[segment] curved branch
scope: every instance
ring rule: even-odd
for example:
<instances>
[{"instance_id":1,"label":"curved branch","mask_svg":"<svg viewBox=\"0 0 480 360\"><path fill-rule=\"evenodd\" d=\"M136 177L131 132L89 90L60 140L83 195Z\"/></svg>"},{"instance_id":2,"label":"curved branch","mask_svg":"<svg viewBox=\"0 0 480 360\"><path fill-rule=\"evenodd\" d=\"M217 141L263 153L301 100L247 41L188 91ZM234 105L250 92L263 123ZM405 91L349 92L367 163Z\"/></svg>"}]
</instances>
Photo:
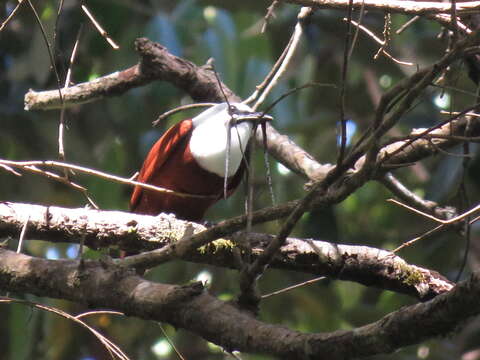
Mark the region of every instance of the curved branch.
<instances>
[{"instance_id":1,"label":"curved branch","mask_svg":"<svg viewBox=\"0 0 480 360\"><path fill-rule=\"evenodd\" d=\"M470 279L459 284L454 289L427 302L405 307L388 315L376 322L348 331L306 334L281 326L263 323L230 303L221 301L209 294L200 283L183 286L168 285L146 281L129 271L98 261L86 261L81 269L76 261L65 260L57 261L39 259L0 248L0 289L66 299L97 308L109 308L142 318L170 323L177 328L183 328L198 334L230 351L235 350L250 352L266 353L282 358L314 358L343 359L391 352L401 347L417 343L432 337L448 333L470 317L480 313L480 274L473 274ZM411 327L412 322L423 326Z\"/></svg>"},{"instance_id":2,"label":"curved branch","mask_svg":"<svg viewBox=\"0 0 480 360\"><path fill-rule=\"evenodd\" d=\"M177 219L173 216L164 214L155 217L114 211L101 211L82 208L74 209L15 203L2 203L0 207L0 237L18 236L28 217L27 237L57 242L79 243L81 239L91 248L114 246L133 251L147 251L177 243L190 234L197 234L205 230L203 226ZM288 238L278 253L272 266L276 268L298 271L319 275L324 275L343 280L353 281L414 296L421 300L429 299L452 288L452 283L436 272L409 264L399 257L386 251L364 246L337 245L322 241L316 241ZM189 251L182 258L186 260L226 267L232 267L234 263L234 244L230 241L222 239L205 246L200 250ZM256 258L261 255L268 244L272 242L273 236L253 233L247 235L253 249L253 254ZM147 252L140 256L148 256Z\"/></svg>"},{"instance_id":3,"label":"curved branch","mask_svg":"<svg viewBox=\"0 0 480 360\"><path fill-rule=\"evenodd\" d=\"M99 100L109 96L118 96L131 89L157 80L167 81L188 93L194 100L202 102L224 102L224 96L213 73L208 65L198 66L189 61L169 53L167 49L161 45L144 38L140 38L135 41L135 47L141 58L140 63L124 70L116 72L89 82L79 84L69 87L62 93L65 107ZM279 134L275 128L267 124L267 149L272 156L296 173L312 180L324 177L330 165L321 165L309 154L284 135ZM25 96L25 110L40 110L57 109L62 106L57 91L47 91L37 92L30 90ZM229 101L240 101L239 97L232 92L223 82L222 87ZM259 131L257 135L259 143L263 143L262 135Z\"/></svg>"}]
</instances>

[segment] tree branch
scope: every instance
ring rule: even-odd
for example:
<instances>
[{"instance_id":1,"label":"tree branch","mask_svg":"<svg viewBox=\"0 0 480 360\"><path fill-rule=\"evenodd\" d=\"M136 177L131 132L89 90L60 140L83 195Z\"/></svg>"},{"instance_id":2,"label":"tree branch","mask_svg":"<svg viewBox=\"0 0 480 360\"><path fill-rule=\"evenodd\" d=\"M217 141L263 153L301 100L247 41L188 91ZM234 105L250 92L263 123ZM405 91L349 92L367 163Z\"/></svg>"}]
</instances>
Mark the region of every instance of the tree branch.
<instances>
[{"instance_id":1,"label":"tree branch","mask_svg":"<svg viewBox=\"0 0 480 360\"><path fill-rule=\"evenodd\" d=\"M124 250L144 252L177 243L190 234L197 234L205 230L204 226L177 219L173 216L164 214L155 217L115 211L101 211L82 208L74 209L15 203L0 203L0 237L17 237L28 219L27 238L58 242L78 243L82 240L88 246L95 249L116 246ZM399 257L383 250L362 246L340 245L326 242L288 238L286 242L280 249L272 265L276 268L328 276L344 280L353 281L414 296L423 301L451 289L452 283L436 272L409 264ZM192 250L181 257L186 260L226 267L232 267L234 263L234 243L228 240L222 239L209 244L200 250ZM245 235L252 246L254 259L261 256L274 237L270 235L250 233Z\"/></svg>"},{"instance_id":2,"label":"tree branch","mask_svg":"<svg viewBox=\"0 0 480 360\"><path fill-rule=\"evenodd\" d=\"M183 328L198 334L230 351L235 350L264 353L284 358L314 358L343 359L391 352L399 348L450 332L461 323L480 312L480 275L475 274L452 290L430 301L402 308L373 323L348 331L305 334L281 326L264 323L252 317L231 304L219 300L205 291L200 283L183 286L166 285L147 281L128 271L99 261L85 261L85 267L78 268L78 261L38 259L0 248L0 288L4 290L66 299L87 305L93 308L109 308L137 317L170 323L177 328ZM411 327L412 322L423 326Z\"/></svg>"},{"instance_id":3,"label":"tree branch","mask_svg":"<svg viewBox=\"0 0 480 360\"><path fill-rule=\"evenodd\" d=\"M394 13L417 15L450 14L451 10L451 5L449 2L421 1L399 0L354 0L352 6L357 10L364 6L365 10L369 11L373 10ZM349 4L349 0L282 0L285 2L317 8L339 9L346 10ZM456 3L456 10L457 14L468 12L477 11L480 9L480 1L465 1Z\"/></svg>"},{"instance_id":4,"label":"tree branch","mask_svg":"<svg viewBox=\"0 0 480 360\"><path fill-rule=\"evenodd\" d=\"M456 209L448 206L444 207L439 206L439 204L433 201L423 199L420 196L406 188L397 178L390 173L386 173L384 177L379 179L380 184L381 183L395 195L400 199L404 201L408 204L427 213L435 216L444 220L449 219L458 215Z\"/></svg>"},{"instance_id":5,"label":"tree branch","mask_svg":"<svg viewBox=\"0 0 480 360\"><path fill-rule=\"evenodd\" d=\"M135 47L141 58L139 64L92 81L71 86L62 92L65 107L96 101L108 96L118 96L131 89L157 80L167 81L188 93L195 101L221 102L225 100L214 74L208 65L198 66L189 61L169 53L167 49L161 45L144 38L138 38L135 43ZM273 157L296 173L311 180L322 178L330 168L329 164L321 165L308 153L290 140L287 135L281 135L274 127L267 123L267 150ZM40 110L57 109L62 106L57 90L37 92L30 90L25 96L25 110ZM229 101L240 101L239 97L234 94L223 82L221 85ZM257 137L258 143L263 144L262 134L258 132Z\"/></svg>"}]
</instances>

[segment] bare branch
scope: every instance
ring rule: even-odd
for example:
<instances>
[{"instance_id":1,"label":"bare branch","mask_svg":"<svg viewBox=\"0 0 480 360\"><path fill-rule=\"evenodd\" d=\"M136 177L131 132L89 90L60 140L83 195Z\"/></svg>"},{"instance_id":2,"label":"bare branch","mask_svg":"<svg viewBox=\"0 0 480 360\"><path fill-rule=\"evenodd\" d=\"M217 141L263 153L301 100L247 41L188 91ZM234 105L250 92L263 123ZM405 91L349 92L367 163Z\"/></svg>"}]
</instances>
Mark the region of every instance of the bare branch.
<instances>
[{"instance_id":1,"label":"bare branch","mask_svg":"<svg viewBox=\"0 0 480 360\"><path fill-rule=\"evenodd\" d=\"M141 63L119 72L108 75L86 83L77 84L62 91L66 107L95 101L107 96L118 96L131 89L148 83L157 80L167 81L187 92L194 100L204 102L223 102L224 98L213 73L208 66L199 67L187 60L175 56L168 52L166 48L145 38L136 39L136 48L142 58ZM330 168L329 164L324 165L320 164L309 154L290 140L287 136L279 134L271 125L267 124L268 151L275 158L293 171L311 180L323 177ZM60 108L61 104L57 91L47 91L37 92L30 90L25 96L25 110L44 110ZM240 99L222 82L222 87L230 101L240 102ZM259 132L257 141L262 144L261 134Z\"/></svg>"},{"instance_id":2,"label":"bare branch","mask_svg":"<svg viewBox=\"0 0 480 360\"><path fill-rule=\"evenodd\" d=\"M361 9L363 2L366 10L372 10L383 11L392 13L411 14L415 15L450 14L451 10L451 6L450 2L432 1L390 0L354 0L352 4L355 10ZM317 8L333 8L345 10L349 4L349 0L282 0L285 2L293 3L305 6L309 6ZM456 12L457 14L474 12L480 10L480 1L465 1L456 3Z\"/></svg>"},{"instance_id":3,"label":"bare branch","mask_svg":"<svg viewBox=\"0 0 480 360\"><path fill-rule=\"evenodd\" d=\"M119 183L134 186L138 186L147 189L159 192L168 193L181 197L196 198L210 198L213 196L183 193L145 183L140 182L129 179L106 173L97 170L63 162L47 160L37 161L33 160L29 161L13 161L0 159L0 165L11 167L18 168L37 173L44 176L63 182L81 191L86 191L85 188L57 175L56 174L38 169L37 166L41 166L72 170L74 170L89 175Z\"/></svg>"},{"instance_id":4,"label":"bare branch","mask_svg":"<svg viewBox=\"0 0 480 360\"><path fill-rule=\"evenodd\" d=\"M279 80L288 68L292 58L296 51L302 37L305 20L309 18L312 13L312 9L307 7L302 7L297 17L297 23L294 31L288 44L277 63L278 67L271 78L267 77L261 85L257 86L257 91L249 97L253 100L258 91L262 91L253 108L256 109L260 106L271 91L278 83ZM262 89L263 84L266 86Z\"/></svg>"},{"instance_id":5,"label":"bare branch","mask_svg":"<svg viewBox=\"0 0 480 360\"><path fill-rule=\"evenodd\" d=\"M264 33L268 24L271 19L275 17L275 12L276 8L279 4L279 1L277 0L273 0L271 4L267 9L267 11L264 17L264 22L262 26L261 33Z\"/></svg>"},{"instance_id":6,"label":"bare branch","mask_svg":"<svg viewBox=\"0 0 480 360\"><path fill-rule=\"evenodd\" d=\"M176 327L191 331L225 348L243 351L267 353L280 358L292 358L321 357L333 360L391 352L396 349L453 331L459 324L480 312L480 274L475 274L449 291L428 302L405 307L373 323L352 330L329 333L304 334L281 326L264 323L239 310L233 304L221 301L209 294L199 282L180 287L147 281L129 272L124 272L116 267L97 261L86 261L80 277L78 271L78 262L66 260L61 261L43 260L0 248L0 287L5 290L31 293L36 295L62 298L98 308L109 308L135 316L169 323ZM412 322L423 324L412 328Z\"/></svg>"},{"instance_id":7,"label":"bare branch","mask_svg":"<svg viewBox=\"0 0 480 360\"><path fill-rule=\"evenodd\" d=\"M205 226L177 219L171 215L161 214L157 217L114 211L101 211L82 208L74 209L15 203L0 203L0 236L18 236L28 219L28 237L46 241L78 243L83 239L86 245L92 248L102 248L113 246L132 251L149 251L153 249L161 249L180 242L191 234L207 233ZM408 264L402 259L386 251L363 246L342 245L319 241L308 241L288 237L272 263L273 267L358 282L370 286L375 286L410 295L425 300L451 289L451 283L438 273ZM234 242L224 239L220 239L198 250L194 248L181 256L181 259L226 267L233 267L235 248ZM250 233L246 236L252 247L253 260L262 255L265 249L274 237L270 235ZM129 258L118 262L121 266L129 264Z\"/></svg>"},{"instance_id":8,"label":"bare branch","mask_svg":"<svg viewBox=\"0 0 480 360\"><path fill-rule=\"evenodd\" d=\"M83 3L81 7L84 12L97 30L100 34L110 45L114 50L118 50L119 46L113 41L109 35L98 22L88 9Z\"/></svg>"},{"instance_id":9,"label":"bare branch","mask_svg":"<svg viewBox=\"0 0 480 360\"><path fill-rule=\"evenodd\" d=\"M447 220L440 219L427 213L421 211L410 206L404 204L394 199L389 199L388 201L392 202L413 212L428 218L441 224L446 225L457 223L474 214L480 211L480 204L476 206L457 216Z\"/></svg>"},{"instance_id":10,"label":"bare branch","mask_svg":"<svg viewBox=\"0 0 480 360\"><path fill-rule=\"evenodd\" d=\"M80 316L74 316L57 308L38 303L32 302L25 300L11 298L5 297L0 297L0 303L14 303L23 305L27 306L52 313L60 316L76 323L80 325L89 331L94 336L104 345L106 350L112 355L112 359L117 358L121 360L131 360L119 347L106 337L104 336L98 331L80 319ZM109 313L114 313L110 311Z\"/></svg>"},{"instance_id":11,"label":"bare branch","mask_svg":"<svg viewBox=\"0 0 480 360\"><path fill-rule=\"evenodd\" d=\"M7 24L12 20L21 6L23 4L24 0L19 0L17 4L10 14L8 16L2 23L0 26L0 32L4 29Z\"/></svg>"},{"instance_id":12,"label":"bare branch","mask_svg":"<svg viewBox=\"0 0 480 360\"><path fill-rule=\"evenodd\" d=\"M366 33L368 35L376 42L380 45L381 45L379 52L383 53L384 55L396 63L402 65L410 66L414 66L415 64L410 62L402 61L397 59L392 55L385 50L386 42L385 40L382 40L377 36L370 30L365 26L358 23L352 20L351 23L359 29ZM344 18L343 20L345 21L348 19Z\"/></svg>"},{"instance_id":13,"label":"bare branch","mask_svg":"<svg viewBox=\"0 0 480 360\"><path fill-rule=\"evenodd\" d=\"M456 216L456 210L451 207L441 207L435 202L423 199L419 196L407 188L391 173L387 173L384 177L378 180L395 195L402 200L415 207L421 209L425 212L432 214L443 219L447 219Z\"/></svg>"}]
</instances>

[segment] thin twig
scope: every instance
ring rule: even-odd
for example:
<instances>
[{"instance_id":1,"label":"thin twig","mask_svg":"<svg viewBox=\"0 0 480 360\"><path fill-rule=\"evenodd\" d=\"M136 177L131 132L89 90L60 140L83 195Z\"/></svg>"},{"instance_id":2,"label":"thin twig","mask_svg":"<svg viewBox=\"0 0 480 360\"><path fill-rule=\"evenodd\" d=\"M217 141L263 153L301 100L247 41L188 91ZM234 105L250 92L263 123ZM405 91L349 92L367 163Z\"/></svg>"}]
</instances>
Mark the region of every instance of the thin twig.
<instances>
[{"instance_id":1,"label":"thin twig","mask_svg":"<svg viewBox=\"0 0 480 360\"><path fill-rule=\"evenodd\" d=\"M420 236L414 238L404 243L393 250L392 253L396 253L404 248L412 245L416 242L434 234L441 230L445 228L447 226L442 224L426 232Z\"/></svg>"},{"instance_id":2,"label":"thin twig","mask_svg":"<svg viewBox=\"0 0 480 360\"><path fill-rule=\"evenodd\" d=\"M76 40L70 57L69 64L65 81L64 86L65 89L69 87L71 82L71 79L72 69L76 56L78 48L78 46L82 32L83 28L83 24L82 24L79 29L77 33ZM63 106L62 109L64 108Z\"/></svg>"},{"instance_id":3,"label":"thin twig","mask_svg":"<svg viewBox=\"0 0 480 360\"><path fill-rule=\"evenodd\" d=\"M463 113L465 112L460 112L448 111L442 110L441 109L440 114L445 115L450 115L448 116L455 115L463 115L476 117L480 117L480 114L479 114L475 112L469 112ZM478 106L478 105L479 104L475 105Z\"/></svg>"},{"instance_id":4,"label":"thin twig","mask_svg":"<svg viewBox=\"0 0 480 360\"><path fill-rule=\"evenodd\" d=\"M281 227L276 237L268 244L263 253L259 255L253 264L247 269L244 272L242 280L254 284L264 272L286 240L289 235L297 223L310 206L314 200L324 192L326 188L341 173L331 172L323 181L316 183L303 199L297 202L295 206Z\"/></svg>"},{"instance_id":5,"label":"thin twig","mask_svg":"<svg viewBox=\"0 0 480 360\"><path fill-rule=\"evenodd\" d=\"M76 319L78 319L89 316L96 315L116 315L125 316L125 314L121 312L109 310L96 310L94 311L90 311L81 313L75 316Z\"/></svg>"},{"instance_id":6,"label":"thin twig","mask_svg":"<svg viewBox=\"0 0 480 360\"><path fill-rule=\"evenodd\" d=\"M335 84L321 83L315 82L311 82L300 86L290 89L280 96L270 104L269 104L265 110L264 110L262 115L264 115L271 111L277 104L285 98L298 91L311 87L330 87L336 89L338 88Z\"/></svg>"},{"instance_id":7,"label":"thin twig","mask_svg":"<svg viewBox=\"0 0 480 360\"><path fill-rule=\"evenodd\" d=\"M391 14L387 12L384 16L384 26L383 33L384 43L374 56L373 59L375 60L378 58L379 54L383 52L383 51L388 45L391 39L390 33L391 23Z\"/></svg>"},{"instance_id":8,"label":"thin twig","mask_svg":"<svg viewBox=\"0 0 480 360\"><path fill-rule=\"evenodd\" d=\"M259 95L268 85L270 83L280 67L281 67L288 53L294 38L295 32L290 38L286 46L266 77L264 79L258 86L257 84L255 91L246 99L241 103L249 104L257 99Z\"/></svg>"},{"instance_id":9,"label":"thin twig","mask_svg":"<svg viewBox=\"0 0 480 360\"><path fill-rule=\"evenodd\" d=\"M0 32L4 29L7 24L11 21L20 7L24 2L24 0L18 0L18 2L17 4L10 14L6 19L0 26Z\"/></svg>"},{"instance_id":10,"label":"thin twig","mask_svg":"<svg viewBox=\"0 0 480 360\"><path fill-rule=\"evenodd\" d=\"M264 299L272 296L281 294L298 288L318 282L318 281L326 279L328 277L322 276L297 284L275 291L265 295L262 295L262 299Z\"/></svg>"},{"instance_id":11,"label":"thin twig","mask_svg":"<svg viewBox=\"0 0 480 360\"><path fill-rule=\"evenodd\" d=\"M396 34L399 35L404 31L410 26L422 17L419 16L417 15L413 17L405 23L398 29L396 30Z\"/></svg>"},{"instance_id":12,"label":"thin twig","mask_svg":"<svg viewBox=\"0 0 480 360\"><path fill-rule=\"evenodd\" d=\"M455 45L458 39L459 34L458 36L459 31L458 30L457 19L456 0L450 0L451 4L451 9L450 13L451 21L452 39L453 45Z\"/></svg>"},{"instance_id":13,"label":"thin twig","mask_svg":"<svg viewBox=\"0 0 480 360\"><path fill-rule=\"evenodd\" d=\"M310 16L313 10L308 7L302 7L298 15L298 20L293 34L292 35L292 40L289 44L288 49L284 58L281 64L273 77L261 94L252 108L255 110L260 106L271 91L277 84L279 80L285 72L288 67L301 39L303 32L303 26L304 20Z\"/></svg>"},{"instance_id":14,"label":"thin twig","mask_svg":"<svg viewBox=\"0 0 480 360\"><path fill-rule=\"evenodd\" d=\"M469 142L463 142L463 155L465 156L462 162L462 177L459 186L459 193L461 200L461 210L463 210L470 207L470 201L467 190L466 179L467 173L471 159L470 146ZM455 279L455 283L459 281L466 266L471 242L471 232L470 217L467 217L464 226L465 248L460 268L459 267L458 273ZM465 135L468 136L471 128L472 118L469 118L466 125L465 130ZM452 7L454 7L454 0L452 0Z\"/></svg>"},{"instance_id":15,"label":"thin twig","mask_svg":"<svg viewBox=\"0 0 480 360\"><path fill-rule=\"evenodd\" d=\"M432 141L434 137L426 137L428 140L430 145L435 148L435 150L447 156L461 158L463 159L468 158L472 158L472 155L470 154L464 154L454 153L444 150L440 147L439 147ZM469 142L464 142L467 143Z\"/></svg>"},{"instance_id":16,"label":"thin twig","mask_svg":"<svg viewBox=\"0 0 480 360\"><path fill-rule=\"evenodd\" d=\"M21 231L16 252L18 253L22 253L23 243L30 218L30 214L28 214L24 224Z\"/></svg>"},{"instance_id":17,"label":"thin twig","mask_svg":"<svg viewBox=\"0 0 480 360\"><path fill-rule=\"evenodd\" d=\"M105 347L112 357L115 356L122 360L130 360L130 358L115 344L110 340L104 336L99 332L80 319L57 308L29 301L4 297L0 297L0 302L9 303L15 303L24 305L39 309L45 311L50 312L70 320L82 326L93 334Z\"/></svg>"},{"instance_id":18,"label":"thin twig","mask_svg":"<svg viewBox=\"0 0 480 360\"><path fill-rule=\"evenodd\" d=\"M408 140L394 151L385 155L382 160L382 162L386 162L390 158L394 156L410 145L415 141L429 134L435 130L465 115L471 111L477 108L480 104L480 103L475 104L475 105L464 110L437 124L420 132Z\"/></svg>"},{"instance_id":19,"label":"thin twig","mask_svg":"<svg viewBox=\"0 0 480 360\"><path fill-rule=\"evenodd\" d=\"M337 162L337 166L341 165L345 156L346 147L347 139L347 121L345 118L346 94L346 83L347 79L348 67L350 57L348 56L353 52L353 48L350 50L351 30L353 6L353 0L349 0L347 11L347 30L345 36L344 45L343 60L340 84L340 93L339 97L340 103L340 124L341 128L340 133L341 138L340 141L340 148L338 153Z\"/></svg>"},{"instance_id":20,"label":"thin twig","mask_svg":"<svg viewBox=\"0 0 480 360\"><path fill-rule=\"evenodd\" d=\"M349 60L350 59L352 55L356 44L358 39L359 32L359 28L357 26L353 37L348 55ZM357 23L360 24L362 23L365 10L364 4L364 0L363 1L363 3L361 9L360 7L360 12L358 18Z\"/></svg>"},{"instance_id":21,"label":"thin twig","mask_svg":"<svg viewBox=\"0 0 480 360\"><path fill-rule=\"evenodd\" d=\"M394 194L402 200L410 204L422 209L426 212L433 214L442 214L445 216L449 216L455 211L452 209L448 209L440 208L436 202L430 201L424 199L419 196L411 191L396 178L393 174L389 172L383 177L380 180L381 183Z\"/></svg>"},{"instance_id":22,"label":"thin twig","mask_svg":"<svg viewBox=\"0 0 480 360\"><path fill-rule=\"evenodd\" d=\"M158 116L156 120L152 122L152 126L155 127L159 125L159 123L174 114L185 110L189 110L195 108L207 107L217 105L217 103L192 103L194 104L181 105Z\"/></svg>"},{"instance_id":23,"label":"thin twig","mask_svg":"<svg viewBox=\"0 0 480 360\"><path fill-rule=\"evenodd\" d=\"M53 69L56 78L59 97L62 107L64 107L64 103L61 86L60 78L59 74L54 57L52 47L49 41L44 27L42 23L39 15L32 3L31 0L27 0L30 7L41 30L42 36L46 45L50 60L51 65ZM63 142L63 118L61 115L60 120L59 143L59 157L61 160L65 160L65 156ZM67 174L64 175L68 178Z\"/></svg>"},{"instance_id":24,"label":"thin twig","mask_svg":"<svg viewBox=\"0 0 480 360\"><path fill-rule=\"evenodd\" d=\"M60 160L65 161L64 137L65 125L65 114L66 108L65 103L63 100L62 103L60 117L58 135L58 140L59 154ZM82 27L81 26L77 34L76 40L70 58L69 65L66 76L64 85L64 89L68 88L70 84L70 81L73 64L76 56L78 45L80 38ZM68 170L63 173L68 180L69 177ZM59 13L60 14L61 8L62 4L60 4ZM58 19L60 15L57 16L57 20ZM63 0L60 2L63 3Z\"/></svg>"},{"instance_id":25,"label":"thin twig","mask_svg":"<svg viewBox=\"0 0 480 360\"><path fill-rule=\"evenodd\" d=\"M278 0L274 0L271 4L267 9L267 11L264 17L264 22L262 26L261 33L264 33L269 22L271 18L275 17L275 10L278 6L280 3L280 1Z\"/></svg>"},{"instance_id":26,"label":"thin twig","mask_svg":"<svg viewBox=\"0 0 480 360\"><path fill-rule=\"evenodd\" d=\"M22 174L16 171L12 168L4 164L0 164L0 168L2 168L7 171L13 174L14 175L18 176L22 176Z\"/></svg>"},{"instance_id":27,"label":"thin twig","mask_svg":"<svg viewBox=\"0 0 480 360\"><path fill-rule=\"evenodd\" d=\"M400 64L401 65L411 66L415 66L415 64L410 62L403 61L395 58L395 57L385 50L385 48L386 42L378 37L373 32L363 25L352 20L351 23L356 27L361 30L368 35L376 42L381 46L379 50L379 52L383 53L384 55L396 63ZM346 17L342 20L347 21Z\"/></svg>"},{"instance_id":28,"label":"thin twig","mask_svg":"<svg viewBox=\"0 0 480 360\"><path fill-rule=\"evenodd\" d=\"M53 53L56 54L57 52L57 37L58 31L61 15L63 10L64 0L60 0L59 3L57 11L57 16L56 16L54 28L53 33Z\"/></svg>"},{"instance_id":29,"label":"thin twig","mask_svg":"<svg viewBox=\"0 0 480 360\"><path fill-rule=\"evenodd\" d=\"M252 232L253 212L254 192L254 184L255 176L254 167L250 160L250 165L248 173L247 190L247 195L246 214L247 218L246 229L246 233L247 235ZM249 143L249 157L252 157L255 152L255 148L256 142L251 140ZM249 264L251 260L250 258L251 254L251 250L250 246L247 246L247 259L246 263ZM257 129L256 125L253 130L253 134L252 137L255 137L255 133Z\"/></svg>"},{"instance_id":30,"label":"thin twig","mask_svg":"<svg viewBox=\"0 0 480 360\"><path fill-rule=\"evenodd\" d=\"M266 174L265 175L272 205L276 204L275 196L273 188L273 184L271 172L271 168L269 160L269 155L267 150L268 148L267 132L266 127L266 122L265 122L261 124L262 136L262 140L264 160L265 170Z\"/></svg>"},{"instance_id":31,"label":"thin twig","mask_svg":"<svg viewBox=\"0 0 480 360\"><path fill-rule=\"evenodd\" d=\"M121 177L96 170L76 165L57 161L22 161L18 162L0 159L0 164L4 164L8 166L28 169L29 166L43 166L74 170L79 172L113 181L119 183L134 186L138 186L150 190L172 194L181 197L206 199L204 198L212 198L215 196L202 195L198 195L178 192L164 188L140 182L134 181Z\"/></svg>"},{"instance_id":32,"label":"thin twig","mask_svg":"<svg viewBox=\"0 0 480 360\"><path fill-rule=\"evenodd\" d=\"M175 345L164 329L161 323L157 323L161 330L163 334L167 341L173 349L176 354L181 360L185 360L185 359Z\"/></svg>"},{"instance_id":33,"label":"thin twig","mask_svg":"<svg viewBox=\"0 0 480 360\"><path fill-rule=\"evenodd\" d=\"M428 134L424 136L424 138L429 139L446 139L458 141L471 142L480 142L480 136L474 136L470 137L462 136L451 135L435 134ZM451 156L466 157L464 156L466 155L449 153L442 149L442 151L446 153ZM471 154L466 156L471 157ZM437 149L441 149L439 148L437 147Z\"/></svg>"},{"instance_id":34,"label":"thin twig","mask_svg":"<svg viewBox=\"0 0 480 360\"><path fill-rule=\"evenodd\" d=\"M421 215L442 224L452 224L460 221L480 210L480 205L478 205L471 209L451 219L446 220L440 219L436 217L421 211L410 206L402 203L394 199L389 199L386 201L392 202L413 212Z\"/></svg>"},{"instance_id":35,"label":"thin twig","mask_svg":"<svg viewBox=\"0 0 480 360\"><path fill-rule=\"evenodd\" d=\"M8 160L4 160L0 159L0 166L5 168L9 168L11 166L19 168L33 173L38 174L62 183L76 190L81 192L85 196L87 200L95 209L99 209L98 205L90 197L86 188L80 185L73 182L69 179L64 176L61 176L53 172L47 171L40 169L33 165L17 165L11 163L9 167L1 162L9 162ZM17 176L22 174L16 173Z\"/></svg>"},{"instance_id":36,"label":"thin twig","mask_svg":"<svg viewBox=\"0 0 480 360\"><path fill-rule=\"evenodd\" d=\"M81 7L84 12L90 20L94 26L100 34L111 46L114 50L118 50L120 48L119 47L109 35L101 26L94 17L88 9L83 3Z\"/></svg>"},{"instance_id":37,"label":"thin twig","mask_svg":"<svg viewBox=\"0 0 480 360\"><path fill-rule=\"evenodd\" d=\"M416 1L394 0L383 1L373 0L354 0L353 5L355 9L359 9L365 1L366 10L371 11L381 11L395 13L408 14L424 16L431 16L439 14L450 20L450 14L451 6L449 2L435 1ZM300 4L304 6L316 6L320 8L337 9L346 9L348 5L347 0L290 0L289 2ZM457 2L457 15L475 12L480 9L480 1L465 1ZM449 27L451 25L449 20Z\"/></svg>"}]
</instances>

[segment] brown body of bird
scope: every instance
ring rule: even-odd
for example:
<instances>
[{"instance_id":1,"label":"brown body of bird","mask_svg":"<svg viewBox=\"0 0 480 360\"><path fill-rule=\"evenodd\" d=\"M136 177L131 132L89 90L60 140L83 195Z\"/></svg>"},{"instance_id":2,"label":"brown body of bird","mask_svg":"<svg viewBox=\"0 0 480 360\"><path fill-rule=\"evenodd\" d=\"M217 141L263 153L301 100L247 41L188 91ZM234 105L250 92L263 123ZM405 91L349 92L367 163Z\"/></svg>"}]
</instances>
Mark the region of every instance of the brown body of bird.
<instances>
[{"instance_id":1,"label":"brown body of bird","mask_svg":"<svg viewBox=\"0 0 480 360\"><path fill-rule=\"evenodd\" d=\"M232 104L221 103L212 107L192 119L184 120L170 128L153 146L147 156L136 181L150 184L180 193L195 196L185 196L135 187L130 202L130 208L132 212L143 214L156 215L162 212L175 214L179 218L192 221L200 221L209 207L222 198L224 194L231 195L240 183L245 170L244 154L255 122L271 120L269 116L254 111L246 105L238 103ZM224 165L228 155L228 166Z\"/></svg>"}]
</instances>

